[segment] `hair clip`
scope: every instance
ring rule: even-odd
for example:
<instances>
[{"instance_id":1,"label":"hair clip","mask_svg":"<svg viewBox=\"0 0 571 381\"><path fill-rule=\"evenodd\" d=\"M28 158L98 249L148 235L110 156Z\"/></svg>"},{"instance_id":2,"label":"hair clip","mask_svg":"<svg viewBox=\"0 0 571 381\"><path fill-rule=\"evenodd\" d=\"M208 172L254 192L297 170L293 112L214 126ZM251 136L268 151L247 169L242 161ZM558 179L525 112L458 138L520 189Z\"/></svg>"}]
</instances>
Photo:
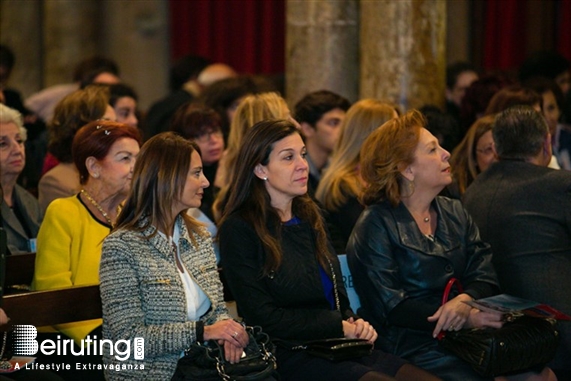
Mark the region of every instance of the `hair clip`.
<instances>
[{"instance_id":1,"label":"hair clip","mask_svg":"<svg viewBox=\"0 0 571 381\"><path fill-rule=\"evenodd\" d=\"M110 135L110 131L108 130L106 130L104 131L106 135Z\"/></svg>"}]
</instances>

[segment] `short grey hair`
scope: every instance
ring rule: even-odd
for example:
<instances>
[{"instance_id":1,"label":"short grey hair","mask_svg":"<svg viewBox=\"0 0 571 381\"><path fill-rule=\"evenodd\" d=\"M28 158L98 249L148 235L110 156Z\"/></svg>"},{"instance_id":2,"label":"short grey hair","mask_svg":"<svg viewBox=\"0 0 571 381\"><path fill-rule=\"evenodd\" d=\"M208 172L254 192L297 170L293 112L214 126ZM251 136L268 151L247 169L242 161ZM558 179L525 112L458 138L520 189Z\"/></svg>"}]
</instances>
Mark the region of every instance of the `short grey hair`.
<instances>
[{"instance_id":1,"label":"short grey hair","mask_svg":"<svg viewBox=\"0 0 571 381\"><path fill-rule=\"evenodd\" d=\"M19 128L21 137L25 141L27 138L27 131L23 124L23 118L20 112L7 106L3 104L0 104L0 123L4 124L13 123Z\"/></svg>"}]
</instances>

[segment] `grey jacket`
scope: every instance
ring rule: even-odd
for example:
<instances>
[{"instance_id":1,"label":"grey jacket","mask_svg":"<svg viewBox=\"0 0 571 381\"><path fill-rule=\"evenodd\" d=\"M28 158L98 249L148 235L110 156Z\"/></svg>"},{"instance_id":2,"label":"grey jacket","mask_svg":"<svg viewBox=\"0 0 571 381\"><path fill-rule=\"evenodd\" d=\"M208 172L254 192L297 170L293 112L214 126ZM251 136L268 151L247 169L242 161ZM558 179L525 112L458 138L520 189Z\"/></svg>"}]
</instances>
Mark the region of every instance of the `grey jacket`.
<instances>
[{"instance_id":1,"label":"grey jacket","mask_svg":"<svg viewBox=\"0 0 571 381\"><path fill-rule=\"evenodd\" d=\"M118 230L106 238L103 245L100 269L101 294L103 311L103 337L114 341L127 339L130 343L130 357L123 362L107 351L103 354L104 366L134 367L123 370L109 369L105 370L107 380L169 380L174 373L177 362L183 351L195 341L197 322L187 320L187 308L184 288L175 264L172 248L164 237L158 234L150 237L155 227L150 227L142 232ZM197 247L189 240L187 229L180 215L175 222L181 226L181 236L179 245L182 262L194 280L202 289L211 301L211 309L199 319L205 326L230 318L223 299L222 285L219 278L210 235L204 230L204 236L195 236ZM134 338L144 338L144 360L134 360Z\"/></svg>"},{"instance_id":2,"label":"grey jacket","mask_svg":"<svg viewBox=\"0 0 571 381\"><path fill-rule=\"evenodd\" d=\"M13 210L1 199L1 214L2 226L5 230L7 235L8 249L13 254L20 252L29 252L28 241L31 237L36 239L43 216L36 198L19 185L16 185L13 191L13 195L15 202L15 207L18 207L30 232L30 237L26 232L20 221L16 216Z\"/></svg>"}]
</instances>

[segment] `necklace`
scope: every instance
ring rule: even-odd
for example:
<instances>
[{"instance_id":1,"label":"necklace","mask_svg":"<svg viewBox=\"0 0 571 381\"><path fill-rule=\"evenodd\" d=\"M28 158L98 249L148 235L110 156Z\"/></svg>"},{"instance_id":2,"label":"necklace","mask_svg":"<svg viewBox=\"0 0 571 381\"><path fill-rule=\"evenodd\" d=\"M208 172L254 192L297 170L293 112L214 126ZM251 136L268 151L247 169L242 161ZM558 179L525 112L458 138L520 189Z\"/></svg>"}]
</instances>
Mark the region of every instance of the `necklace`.
<instances>
[{"instance_id":1,"label":"necklace","mask_svg":"<svg viewBox=\"0 0 571 381\"><path fill-rule=\"evenodd\" d=\"M111 227L114 227L114 224L109 216L97 202L83 189L80 190L80 191L102 215ZM117 214L119 214L121 210L120 204L117 208Z\"/></svg>"}]
</instances>

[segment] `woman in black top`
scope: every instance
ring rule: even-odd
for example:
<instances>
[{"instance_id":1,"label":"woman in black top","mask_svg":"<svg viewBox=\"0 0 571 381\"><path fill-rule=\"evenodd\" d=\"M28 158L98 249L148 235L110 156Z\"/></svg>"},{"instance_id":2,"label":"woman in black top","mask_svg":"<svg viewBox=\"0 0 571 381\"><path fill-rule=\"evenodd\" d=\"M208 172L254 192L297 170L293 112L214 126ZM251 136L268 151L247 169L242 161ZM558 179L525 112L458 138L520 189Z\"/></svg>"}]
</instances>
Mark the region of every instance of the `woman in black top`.
<instances>
[{"instance_id":1,"label":"woman in black top","mask_svg":"<svg viewBox=\"0 0 571 381\"><path fill-rule=\"evenodd\" d=\"M231 184L240 184L231 191L221 222L219 237L222 264L231 290L236 299L239 313L249 324L261 326L278 344L277 356L279 372L283 380L392 380L436 380L436 378L394 356L375 350L372 355L353 360L334 363L291 348L307 340L342 337L361 338L374 342L378 336L373 327L351 311L337 258L334 254L317 207L307 194L308 169L305 146L297 129L286 120L260 122L248 131L238 156L238 167L232 175Z\"/></svg>"}]
</instances>

